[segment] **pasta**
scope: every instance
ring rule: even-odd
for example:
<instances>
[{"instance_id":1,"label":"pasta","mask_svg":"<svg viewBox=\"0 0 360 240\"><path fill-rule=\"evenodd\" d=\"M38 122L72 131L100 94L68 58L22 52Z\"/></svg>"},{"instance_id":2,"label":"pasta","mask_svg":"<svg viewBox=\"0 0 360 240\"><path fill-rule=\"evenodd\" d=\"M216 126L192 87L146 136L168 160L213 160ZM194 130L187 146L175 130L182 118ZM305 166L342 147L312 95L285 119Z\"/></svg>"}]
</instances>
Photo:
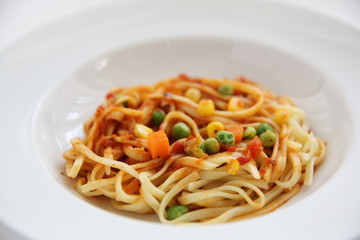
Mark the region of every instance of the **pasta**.
<instances>
[{"instance_id":1,"label":"pasta","mask_svg":"<svg viewBox=\"0 0 360 240\"><path fill-rule=\"evenodd\" d=\"M120 210L140 213L156 213L162 223L205 224L221 223L268 213L283 204L297 193L302 185L312 185L314 169L324 158L326 150L325 142L315 137L307 124L305 112L297 107L289 97L276 96L270 91L247 79L240 77L233 80L189 77L184 74L162 81L150 86L141 86L129 88L113 88L106 96L105 102L98 107L94 115L84 125L85 139L75 138L71 139L72 148L64 152L66 175L77 180L75 186L76 190L85 197L102 196L109 198L113 207Z\"/></svg>"}]
</instances>

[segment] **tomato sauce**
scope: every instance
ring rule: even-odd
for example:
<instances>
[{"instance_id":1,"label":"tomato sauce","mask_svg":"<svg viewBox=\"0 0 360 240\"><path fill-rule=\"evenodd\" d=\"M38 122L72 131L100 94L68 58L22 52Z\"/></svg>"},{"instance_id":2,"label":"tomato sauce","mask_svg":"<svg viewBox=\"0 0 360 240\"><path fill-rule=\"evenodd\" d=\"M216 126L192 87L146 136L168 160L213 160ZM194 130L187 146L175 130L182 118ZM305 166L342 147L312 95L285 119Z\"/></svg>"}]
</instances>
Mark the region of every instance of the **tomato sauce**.
<instances>
[{"instance_id":1,"label":"tomato sauce","mask_svg":"<svg viewBox=\"0 0 360 240\"><path fill-rule=\"evenodd\" d=\"M263 149L262 143L258 136L256 136L250 141L252 142L248 143L247 147L250 152L252 158L256 159L260 153Z\"/></svg>"}]
</instances>

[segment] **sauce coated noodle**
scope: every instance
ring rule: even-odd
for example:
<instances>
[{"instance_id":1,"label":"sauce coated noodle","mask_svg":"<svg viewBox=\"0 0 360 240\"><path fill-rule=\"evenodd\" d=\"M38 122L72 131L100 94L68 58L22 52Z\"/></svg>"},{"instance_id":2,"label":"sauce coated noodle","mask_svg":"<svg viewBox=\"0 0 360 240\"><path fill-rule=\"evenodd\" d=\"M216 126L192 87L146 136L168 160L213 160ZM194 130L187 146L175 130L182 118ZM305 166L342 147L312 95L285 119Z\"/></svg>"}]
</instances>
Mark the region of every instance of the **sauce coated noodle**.
<instances>
[{"instance_id":1,"label":"sauce coated noodle","mask_svg":"<svg viewBox=\"0 0 360 240\"><path fill-rule=\"evenodd\" d=\"M314 169L325 157L325 143L316 138L306 123L306 113L297 107L290 98L277 96L270 91L255 83L242 77L231 80L222 80L203 78L191 78L183 74L149 86L112 89L106 96L105 102L98 107L93 117L84 124L85 139L75 138L71 140L72 148L64 153L67 176L78 179L75 185L78 192L87 197L103 195L110 199L114 209L139 213L156 213L162 223L185 223L202 224L219 223L267 213L278 207L296 194L302 185L311 185Z\"/></svg>"}]
</instances>

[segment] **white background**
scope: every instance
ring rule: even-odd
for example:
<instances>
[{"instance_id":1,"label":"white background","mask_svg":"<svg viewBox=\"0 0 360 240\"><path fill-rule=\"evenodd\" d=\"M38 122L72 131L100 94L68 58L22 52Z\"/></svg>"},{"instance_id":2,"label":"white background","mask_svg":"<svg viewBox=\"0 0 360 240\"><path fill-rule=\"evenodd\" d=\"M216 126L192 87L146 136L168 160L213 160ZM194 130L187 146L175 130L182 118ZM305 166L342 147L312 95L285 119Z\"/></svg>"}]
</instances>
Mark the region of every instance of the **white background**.
<instances>
[{"instance_id":1,"label":"white background","mask_svg":"<svg viewBox=\"0 0 360 240\"><path fill-rule=\"evenodd\" d=\"M116 0L29 0L0 0L0 51L16 41L29 32L62 18L69 14L76 14L76 12L81 11ZM291 4L295 4L331 15L348 23L356 26L360 29L360 0L289 0L275 0L277 1L286 2Z\"/></svg>"}]
</instances>

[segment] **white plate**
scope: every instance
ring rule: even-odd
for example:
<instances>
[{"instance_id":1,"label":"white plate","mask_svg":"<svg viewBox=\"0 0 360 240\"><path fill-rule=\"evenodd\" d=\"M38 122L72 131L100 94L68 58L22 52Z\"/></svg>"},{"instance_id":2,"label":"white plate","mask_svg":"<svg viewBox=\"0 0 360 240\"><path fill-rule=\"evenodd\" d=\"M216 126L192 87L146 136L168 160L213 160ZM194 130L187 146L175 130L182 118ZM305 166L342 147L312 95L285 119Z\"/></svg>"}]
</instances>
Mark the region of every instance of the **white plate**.
<instances>
[{"instance_id":1,"label":"white plate","mask_svg":"<svg viewBox=\"0 0 360 240\"><path fill-rule=\"evenodd\" d=\"M1 127L0 221L0 235L2 239L13 238L50 239L94 239L102 237L135 238L144 237L182 239L193 236L214 239L229 237L275 237L279 239L298 239L308 237L334 239L360 237L360 190L357 186L360 163L356 154L360 142L357 138L359 117L358 111L360 67L360 31L329 17L289 5L263 1L218 1L173 1L137 2L108 5L66 18L30 34L0 54L1 101L0 105L2 112ZM310 123L316 134L328 141L328 153L325 161L316 172L313 186L302 189L298 195L276 211L260 217L219 225L202 227L164 226L148 218L114 211L105 202L80 198L61 173L64 169L61 153L69 147L68 139L81 133L81 124L101 102L106 91L114 86L150 83L183 72L196 76L221 77L232 77L242 74L259 82L278 93L292 96L300 106L308 112Z\"/></svg>"}]
</instances>

